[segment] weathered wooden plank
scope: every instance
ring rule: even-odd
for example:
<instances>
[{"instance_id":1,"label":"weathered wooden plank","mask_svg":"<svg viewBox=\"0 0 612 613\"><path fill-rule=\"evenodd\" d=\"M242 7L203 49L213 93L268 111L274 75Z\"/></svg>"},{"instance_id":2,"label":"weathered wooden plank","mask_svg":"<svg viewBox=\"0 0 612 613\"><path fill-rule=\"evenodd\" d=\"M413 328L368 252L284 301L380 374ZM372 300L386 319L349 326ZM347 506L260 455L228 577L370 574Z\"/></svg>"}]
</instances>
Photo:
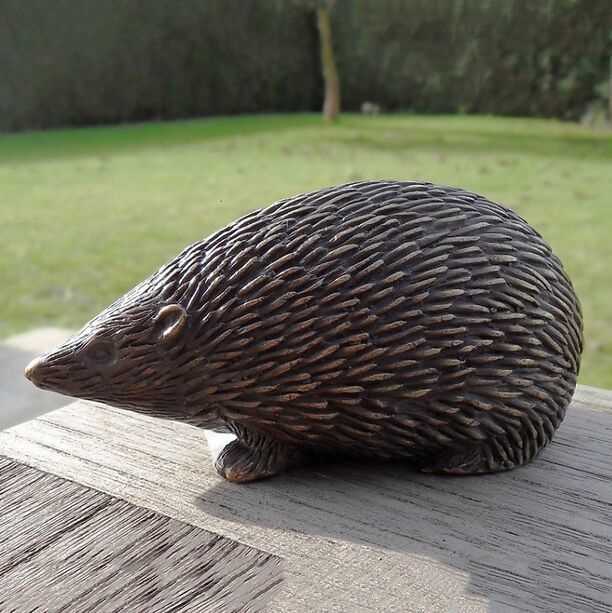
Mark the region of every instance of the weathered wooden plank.
<instances>
[{"instance_id":1,"label":"weathered wooden plank","mask_svg":"<svg viewBox=\"0 0 612 613\"><path fill-rule=\"evenodd\" d=\"M511 473L475 477L449 478L415 474L400 464L346 464L305 468L267 481L237 487L215 476L201 431L184 425L150 419L88 403L76 403L0 435L0 452L137 504L285 558L287 577L272 609L279 611L311 610L462 611L611 611L612 603L612 393L581 387L556 438L534 463Z\"/></svg>"},{"instance_id":2,"label":"weathered wooden plank","mask_svg":"<svg viewBox=\"0 0 612 613\"><path fill-rule=\"evenodd\" d=\"M0 611L62 611L80 613L84 611L116 612L131 611L222 612L244 610L261 611L281 582L281 561L276 557L207 531L0 456L0 516L2 523L2 537L0 541Z\"/></svg>"}]
</instances>

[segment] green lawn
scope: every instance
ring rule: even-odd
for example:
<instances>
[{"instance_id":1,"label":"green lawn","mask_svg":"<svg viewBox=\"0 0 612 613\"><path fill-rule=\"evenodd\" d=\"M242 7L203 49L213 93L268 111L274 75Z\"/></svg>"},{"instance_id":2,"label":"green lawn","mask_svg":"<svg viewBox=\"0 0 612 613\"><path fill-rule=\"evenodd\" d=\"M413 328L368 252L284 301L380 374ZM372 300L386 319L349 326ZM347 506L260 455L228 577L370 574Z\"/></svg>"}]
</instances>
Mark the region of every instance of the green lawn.
<instances>
[{"instance_id":1,"label":"green lawn","mask_svg":"<svg viewBox=\"0 0 612 613\"><path fill-rule=\"evenodd\" d=\"M238 216L287 195L332 184L367 178L420 179L465 187L507 204L531 222L550 242L573 279L584 308L587 340L581 382L612 389L612 202L612 134L593 132L561 122L483 117L345 116L334 126L323 125L317 115L289 115L230 118L19 134L0 137L0 279L3 291L0 306L0 337L41 325L77 327L188 244L204 236Z\"/></svg>"}]
</instances>

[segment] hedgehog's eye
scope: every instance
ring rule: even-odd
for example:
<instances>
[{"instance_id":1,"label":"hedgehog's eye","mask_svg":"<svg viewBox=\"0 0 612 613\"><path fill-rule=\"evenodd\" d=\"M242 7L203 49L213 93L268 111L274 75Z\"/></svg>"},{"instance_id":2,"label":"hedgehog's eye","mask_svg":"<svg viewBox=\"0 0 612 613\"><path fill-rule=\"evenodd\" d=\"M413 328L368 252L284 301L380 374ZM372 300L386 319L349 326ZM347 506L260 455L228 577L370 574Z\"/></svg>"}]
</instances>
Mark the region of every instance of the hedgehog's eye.
<instances>
[{"instance_id":1,"label":"hedgehog's eye","mask_svg":"<svg viewBox=\"0 0 612 613\"><path fill-rule=\"evenodd\" d=\"M187 319L187 314L184 308L178 304L171 304L161 308L154 320L153 331L155 338L165 341L176 337L184 327Z\"/></svg>"},{"instance_id":2,"label":"hedgehog's eye","mask_svg":"<svg viewBox=\"0 0 612 613\"><path fill-rule=\"evenodd\" d=\"M84 361L88 366L109 366L115 363L117 358L117 355L114 344L110 341L101 339L97 339L90 343L85 352Z\"/></svg>"}]
</instances>

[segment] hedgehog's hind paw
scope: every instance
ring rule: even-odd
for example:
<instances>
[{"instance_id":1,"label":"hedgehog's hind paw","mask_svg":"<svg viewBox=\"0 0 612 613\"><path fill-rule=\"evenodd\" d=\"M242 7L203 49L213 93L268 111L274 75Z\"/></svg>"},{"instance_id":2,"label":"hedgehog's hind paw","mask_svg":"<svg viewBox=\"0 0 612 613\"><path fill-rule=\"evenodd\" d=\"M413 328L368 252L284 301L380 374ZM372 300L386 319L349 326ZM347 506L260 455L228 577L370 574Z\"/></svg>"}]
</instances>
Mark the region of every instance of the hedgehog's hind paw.
<instances>
[{"instance_id":1,"label":"hedgehog's hind paw","mask_svg":"<svg viewBox=\"0 0 612 613\"><path fill-rule=\"evenodd\" d=\"M273 441L264 446L253 448L248 447L238 439L226 445L219 455L215 463L215 468L220 475L229 481L235 483L244 483L274 476L289 467L297 465L300 461L300 454L279 443Z\"/></svg>"},{"instance_id":2,"label":"hedgehog's hind paw","mask_svg":"<svg viewBox=\"0 0 612 613\"><path fill-rule=\"evenodd\" d=\"M419 463L420 472L454 475L471 475L492 473L510 470L518 467L522 463L513 461L507 457L501 458L490 446L486 444L470 446L465 448L446 451L432 456Z\"/></svg>"}]
</instances>

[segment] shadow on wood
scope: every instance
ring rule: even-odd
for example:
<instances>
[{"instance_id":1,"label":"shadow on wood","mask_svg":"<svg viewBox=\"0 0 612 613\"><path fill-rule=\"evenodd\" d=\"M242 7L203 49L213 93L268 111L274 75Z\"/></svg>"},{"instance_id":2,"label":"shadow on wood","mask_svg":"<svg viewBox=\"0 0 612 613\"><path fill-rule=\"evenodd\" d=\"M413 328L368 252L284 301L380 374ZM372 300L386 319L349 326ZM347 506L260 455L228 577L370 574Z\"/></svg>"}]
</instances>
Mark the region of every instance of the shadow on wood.
<instances>
[{"instance_id":1,"label":"shadow on wood","mask_svg":"<svg viewBox=\"0 0 612 613\"><path fill-rule=\"evenodd\" d=\"M550 611L575 610L607 611L612 605L612 414L573 407L553 441L532 464L512 472L493 475L453 478L415 474L405 466L388 464L346 464L300 470L279 478L239 487L220 482L202 494L197 503L202 510L228 520L352 542L389 551L406 552L434 560L468 573L470 578L466 591L491 603L526 610ZM221 496L240 496L240 510L208 502Z\"/></svg>"}]
</instances>

